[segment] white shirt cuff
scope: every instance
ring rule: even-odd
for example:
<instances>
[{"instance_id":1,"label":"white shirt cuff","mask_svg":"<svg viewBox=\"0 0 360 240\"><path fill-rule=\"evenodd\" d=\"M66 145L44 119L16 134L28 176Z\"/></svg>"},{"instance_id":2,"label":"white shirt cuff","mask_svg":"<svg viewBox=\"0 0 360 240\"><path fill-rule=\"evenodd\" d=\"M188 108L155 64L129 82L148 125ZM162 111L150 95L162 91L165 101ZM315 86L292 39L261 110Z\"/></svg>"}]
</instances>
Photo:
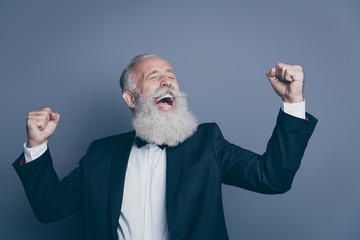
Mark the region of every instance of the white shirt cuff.
<instances>
[{"instance_id":1,"label":"white shirt cuff","mask_svg":"<svg viewBox=\"0 0 360 240\"><path fill-rule=\"evenodd\" d=\"M48 147L47 146L47 140L46 142L41 145L40 145L36 147L31 148L27 148L26 145L27 143L25 142L23 146L24 146L24 151L25 163L31 162L32 161L38 158L46 151Z\"/></svg>"},{"instance_id":2,"label":"white shirt cuff","mask_svg":"<svg viewBox=\"0 0 360 240\"><path fill-rule=\"evenodd\" d=\"M303 102L295 103L287 103L282 101L282 105L283 104L281 109L286 113L295 117L302 118L300 119L305 119L305 99Z\"/></svg>"}]
</instances>

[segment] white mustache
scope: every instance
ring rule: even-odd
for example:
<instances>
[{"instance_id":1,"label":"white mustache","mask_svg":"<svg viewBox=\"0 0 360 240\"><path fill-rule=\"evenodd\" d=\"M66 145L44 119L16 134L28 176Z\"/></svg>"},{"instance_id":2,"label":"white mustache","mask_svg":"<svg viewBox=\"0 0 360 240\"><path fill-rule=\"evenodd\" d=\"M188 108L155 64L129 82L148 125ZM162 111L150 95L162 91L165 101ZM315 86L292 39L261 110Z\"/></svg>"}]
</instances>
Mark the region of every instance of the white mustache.
<instances>
[{"instance_id":1,"label":"white mustache","mask_svg":"<svg viewBox=\"0 0 360 240\"><path fill-rule=\"evenodd\" d=\"M160 88L155 91L151 96L152 98L157 99L164 95L168 93L172 95L174 99L175 98L186 97L186 94L180 91L176 91L175 89L168 87L164 87L166 88Z\"/></svg>"}]
</instances>

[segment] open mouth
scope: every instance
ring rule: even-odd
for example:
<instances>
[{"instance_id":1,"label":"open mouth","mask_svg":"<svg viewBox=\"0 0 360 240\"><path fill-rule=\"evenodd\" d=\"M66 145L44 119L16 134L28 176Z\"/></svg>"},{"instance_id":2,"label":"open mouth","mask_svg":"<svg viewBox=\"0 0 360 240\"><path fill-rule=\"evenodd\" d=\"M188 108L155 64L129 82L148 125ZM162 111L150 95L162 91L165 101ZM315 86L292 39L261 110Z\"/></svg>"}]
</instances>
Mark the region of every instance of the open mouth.
<instances>
[{"instance_id":1,"label":"open mouth","mask_svg":"<svg viewBox=\"0 0 360 240\"><path fill-rule=\"evenodd\" d=\"M169 110L173 109L174 105L174 100L173 96L169 93L167 93L162 96L156 99L155 103L158 108L158 109L163 110Z\"/></svg>"}]
</instances>

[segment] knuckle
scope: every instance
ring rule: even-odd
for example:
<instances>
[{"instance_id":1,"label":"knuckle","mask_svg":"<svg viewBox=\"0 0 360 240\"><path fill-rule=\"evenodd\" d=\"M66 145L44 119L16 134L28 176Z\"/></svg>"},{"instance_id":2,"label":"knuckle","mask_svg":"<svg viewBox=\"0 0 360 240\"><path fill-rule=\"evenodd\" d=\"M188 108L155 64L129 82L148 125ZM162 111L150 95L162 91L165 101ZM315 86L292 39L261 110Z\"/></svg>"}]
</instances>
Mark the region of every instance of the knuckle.
<instances>
[{"instance_id":1,"label":"knuckle","mask_svg":"<svg viewBox=\"0 0 360 240\"><path fill-rule=\"evenodd\" d=\"M51 113L51 109L49 107L45 107L45 108L38 109L36 112L40 114L47 114Z\"/></svg>"}]
</instances>

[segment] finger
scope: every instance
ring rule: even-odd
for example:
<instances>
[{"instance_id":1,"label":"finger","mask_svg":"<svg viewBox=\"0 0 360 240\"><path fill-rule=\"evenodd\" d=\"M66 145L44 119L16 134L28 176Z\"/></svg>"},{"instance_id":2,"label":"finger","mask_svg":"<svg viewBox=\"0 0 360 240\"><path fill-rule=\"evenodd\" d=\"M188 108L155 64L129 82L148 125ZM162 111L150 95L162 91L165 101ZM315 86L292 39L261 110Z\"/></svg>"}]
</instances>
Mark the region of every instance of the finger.
<instances>
[{"instance_id":1,"label":"finger","mask_svg":"<svg viewBox=\"0 0 360 240\"><path fill-rule=\"evenodd\" d=\"M59 122L60 118L60 114L56 112L51 112L50 117L50 121L57 124Z\"/></svg>"},{"instance_id":2,"label":"finger","mask_svg":"<svg viewBox=\"0 0 360 240\"><path fill-rule=\"evenodd\" d=\"M299 65L291 65L293 68L297 70L302 71L302 67Z\"/></svg>"},{"instance_id":3,"label":"finger","mask_svg":"<svg viewBox=\"0 0 360 240\"><path fill-rule=\"evenodd\" d=\"M47 107L46 107L28 113L27 119L27 123L31 125L35 124L35 125L41 129L44 128L43 124L47 124L47 123L50 119L51 108Z\"/></svg>"},{"instance_id":4,"label":"finger","mask_svg":"<svg viewBox=\"0 0 360 240\"><path fill-rule=\"evenodd\" d=\"M29 113L51 113L51 108L49 107L43 107L45 108L41 108L31 112Z\"/></svg>"},{"instance_id":5,"label":"finger","mask_svg":"<svg viewBox=\"0 0 360 240\"><path fill-rule=\"evenodd\" d=\"M293 78L294 74L293 70L289 69L286 69L284 72L284 79L282 80L289 82L293 82Z\"/></svg>"},{"instance_id":6,"label":"finger","mask_svg":"<svg viewBox=\"0 0 360 240\"><path fill-rule=\"evenodd\" d=\"M61 114L52 112L50 115L50 120L47 124L44 130L45 136L48 137L49 137L54 133L58 123L60 119L60 115Z\"/></svg>"},{"instance_id":7,"label":"finger","mask_svg":"<svg viewBox=\"0 0 360 240\"><path fill-rule=\"evenodd\" d=\"M270 81L272 81L276 79L276 69L274 68L271 69L266 72L266 74L267 76Z\"/></svg>"},{"instance_id":8,"label":"finger","mask_svg":"<svg viewBox=\"0 0 360 240\"><path fill-rule=\"evenodd\" d=\"M291 78L291 81L304 81L304 73L300 70L297 69L299 68L289 68L287 71Z\"/></svg>"},{"instance_id":9,"label":"finger","mask_svg":"<svg viewBox=\"0 0 360 240\"><path fill-rule=\"evenodd\" d=\"M49 119L49 115L42 114L40 115L29 115L27 119L30 122L48 121L49 121L50 117Z\"/></svg>"},{"instance_id":10,"label":"finger","mask_svg":"<svg viewBox=\"0 0 360 240\"><path fill-rule=\"evenodd\" d=\"M50 115L51 111L47 110L39 109L41 110L32 111L34 112L29 112L28 115L29 117L33 117L45 115Z\"/></svg>"},{"instance_id":11,"label":"finger","mask_svg":"<svg viewBox=\"0 0 360 240\"><path fill-rule=\"evenodd\" d=\"M45 107L41 108L37 110L34 111L45 111L50 113L51 112L51 108L49 107Z\"/></svg>"},{"instance_id":12,"label":"finger","mask_svg":"<svg viewBox=\"0 0 360 240\"><path fill-rule=\"evenodd\" d=\"M266 74L269 78L270 77L274 77L276 72L276 69L274 68L270 69L266 72Z\"/></svg>"},{"instance_id":13,"label":"finger","mask_svg":"<svg viewBox=\"0 0 360 240\"><path fill-rule=\"evenodd\" d=\"M296 69L291 69L291 73L293 81L304 81L304 74L302 70Z\"/></svg>"},{"instance_id":14,"label":"finger","mask_svg":"<svg viewBox=\"0 0 360 240\"><path fill-rule=\"evenodd\" d=\"M37 118L45 118L50 116L50 114L45 112L39 112L35 113L30 113L28 114L28 118L34 119Z\"/></svg>"},{"instance_id":15,"label":"finger","mask_svg":"<svg viewBox=\"0 0 360 240\"><path fill-rule=\"evenodd\" d=\"M281 81L283 81L285 72L284 72L286 68L286 64L282 63L278 63L276 66L276 71L277 69L276 74L277 78Z\"/></svg>"},{"instance_id":16,"label":"finger","mask_svg":"<svg viewBox=\"0 0 360 240\"><path fill-rule=\"evenodd\" d=\"M278 63L276 66L276 75L280 80L281 78L281 63Z\"/></svg>"},{"instance_id":17,"label":"finger","mask_svg":"<svg viewBox=\"0 0 360 240\"><path fill-rule=\"evenodd\" d=\"M287 69L287 65L286 67L284 63L283 65L280 66L280 80L282 81L286 81L285 78L286 71Z\"/></svg>"},{"instance_id":18,"label":"finger","mask_svg":"<svg viewBox=\"0 0 360 240\"><path fill-rule=\"evenodd\" d=\"M46 119L50 117L50 114L44 113L31 113L33 114L28 114L28 118L31 119Z\"/></svg>"}]
</instances>

